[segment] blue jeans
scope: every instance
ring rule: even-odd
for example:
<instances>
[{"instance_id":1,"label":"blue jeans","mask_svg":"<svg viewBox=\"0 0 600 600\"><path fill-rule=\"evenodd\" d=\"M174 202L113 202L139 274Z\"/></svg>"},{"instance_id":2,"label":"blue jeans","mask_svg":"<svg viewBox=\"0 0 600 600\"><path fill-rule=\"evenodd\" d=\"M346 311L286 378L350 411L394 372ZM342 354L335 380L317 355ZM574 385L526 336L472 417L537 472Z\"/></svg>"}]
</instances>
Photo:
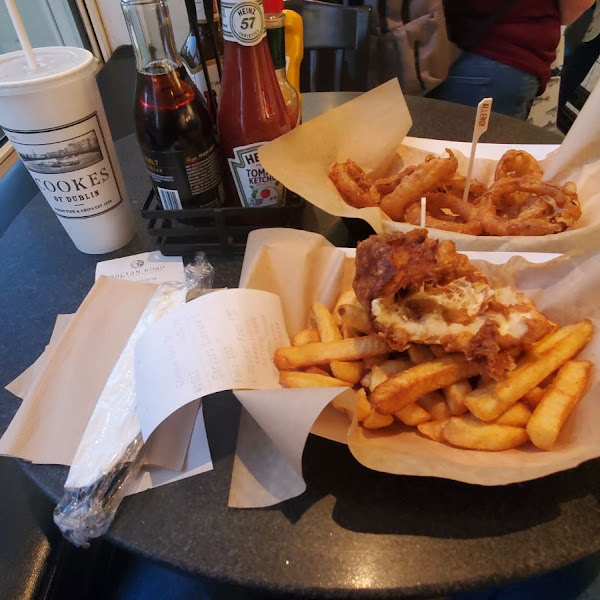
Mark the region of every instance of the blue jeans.
<instances>
[{"instance_id":1,"label":"blue jeans","mask_svg":"<svg viewBox=\"0 0 600 600\"><path fill-rule=\"evenodd\" d=\"M476 106L484 98L493 97L492 111L521 119L526 119L534 99L537 94L539 83L538 78L531 74L471 52L464 52L451 67L447 79L429 93L428 97L472 106Z\"/></svg>"}]
</instances>

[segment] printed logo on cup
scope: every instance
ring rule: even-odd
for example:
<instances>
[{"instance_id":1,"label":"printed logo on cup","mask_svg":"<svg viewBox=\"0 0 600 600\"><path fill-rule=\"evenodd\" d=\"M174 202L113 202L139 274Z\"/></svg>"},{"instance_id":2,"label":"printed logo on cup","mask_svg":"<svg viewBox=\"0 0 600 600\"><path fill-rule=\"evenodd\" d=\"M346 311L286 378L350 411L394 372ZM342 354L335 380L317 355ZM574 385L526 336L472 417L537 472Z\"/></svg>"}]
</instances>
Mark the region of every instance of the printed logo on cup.
<instances>
[{"instance_id":1,"label":"printed logo on cup","mask_svg":"<svg viewBox=\"0 0 600 600\"><path fill-rule=\"evenodd\" d=\"M84 219L103 214L117 207L123 200L114 174L114 170L97 114L95 112L82 119L57 127L47 129L27 131L3 128L32 177L56 214L62 219Z\"/></svg>"}]
</instances>

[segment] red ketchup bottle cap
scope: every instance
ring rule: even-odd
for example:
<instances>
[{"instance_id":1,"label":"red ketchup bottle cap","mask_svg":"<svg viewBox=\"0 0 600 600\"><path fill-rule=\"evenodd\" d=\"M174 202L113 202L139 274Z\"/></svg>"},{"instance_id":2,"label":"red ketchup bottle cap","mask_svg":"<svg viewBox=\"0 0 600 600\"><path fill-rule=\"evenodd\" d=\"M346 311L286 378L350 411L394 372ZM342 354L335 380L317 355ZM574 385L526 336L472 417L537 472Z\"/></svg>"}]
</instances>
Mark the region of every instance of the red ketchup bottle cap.
<instances>
[{"instance_id":1,"label":"red ketchup bottle cap","mask_svg":"<svg viewBox=\"0 0 600 600\"><path fill-rule=\"evenodd\" d=\"M270 14L282 12L284 9L284 5L283 0L263 0L263 8L265 13L272 13Z\"/></svg>"}]
</instances>

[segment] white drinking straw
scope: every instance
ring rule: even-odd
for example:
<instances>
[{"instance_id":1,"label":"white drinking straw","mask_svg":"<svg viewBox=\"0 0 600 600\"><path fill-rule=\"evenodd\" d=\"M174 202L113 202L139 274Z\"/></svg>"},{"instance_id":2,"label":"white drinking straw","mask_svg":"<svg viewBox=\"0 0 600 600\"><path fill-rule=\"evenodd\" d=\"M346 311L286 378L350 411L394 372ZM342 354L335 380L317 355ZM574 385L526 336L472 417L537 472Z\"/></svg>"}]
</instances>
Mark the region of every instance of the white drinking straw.
<instances>
[{"instance_id":1,"label":"white drinking straw","mask_svg":"<svg viewBox=\"0 0 600 600\"><path fill-rule=\"evenodd\" d=\"M39 67L37 63L26 31L16 6L14 0L4 0L12 22L25 55L28 65L33 71L37 71Z\"/></svg>"},{"instance_id":2,"label":"white drinking straw","mask_svg":"<svg viewBox=\"0 0 600 600\"><path fill-rule=\"evenodd\" d=\"M474 128L470 155L463 196L463 201L467 203L471 179L472 171L477 143L480 137L488 128L489 121L493 99L491 98L485 98L478 104Z\"/></svg>"},{"instance_id":3,"label":"white drinking straw","mask_svg":"<svg viewBox=\"0 0 600 600\"><path fill-rule=\"evenodd\" d=\"M424 195L421 199L420 223L420 227L423 228L426 226L426 198Z\"/></svg>"}]
</instances>

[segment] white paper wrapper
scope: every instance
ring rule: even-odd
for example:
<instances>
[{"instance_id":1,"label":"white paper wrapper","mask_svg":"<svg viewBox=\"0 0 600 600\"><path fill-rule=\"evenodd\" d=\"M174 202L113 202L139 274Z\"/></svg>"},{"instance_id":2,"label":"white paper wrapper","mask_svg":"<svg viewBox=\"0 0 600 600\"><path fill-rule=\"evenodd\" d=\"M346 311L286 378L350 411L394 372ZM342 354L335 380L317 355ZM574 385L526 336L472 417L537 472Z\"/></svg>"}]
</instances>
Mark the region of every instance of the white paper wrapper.
<instances>
[{"instance_id":1,"label":"white paper wrapper","mask_svg":"<svg viewBox=\"0 0 600 600\"><path fill-rule=\"evenodd\" d=\"M367 172L379 176L409 165L419 163L430 153L443 154L445 148L460 149L465 156L460 157L459 172L465 175L470 144L436 140L418 140L405 137L412 123L401 91L396 81L391 81L298 127L289 133L261 147L259 152L261 161L266 170L290 189L324 211L334 216L357 218L367 221L376 232L392 230L408 231L415 226L391 221L379 208L357 209L345 204L327 175L332 163L352 159ZM570 180L577 184L583 215L575 228L555 235L498 237L467 235L433 229L429 233L439 239L454 239L459 249L489 251L534 251L567 252L571 249L593 249L600 246L600 145L597 141L600 118L600 92L596 91L589 99L571 131L562 144L543 165L548 180L563 183ZM491 181L496 162L508 148L525 149L541 160L557 147L550 146L478 144L474 176L486 184Z\"/></svg>"},{"instance_id":2,"label":"white paper wrapper","mask_svg":"<svg viewBox=\"0 0 600 600\"><path fill-rule=\"evenodd\" d=\"M529 480L576 466L582 462L600 456L600 438L597 425L600 421L599 384L598 368L594 366L588 392L563 430L552 452L539 451L529 444L519 449L497 453L463 450L436 443L401 425L377 431L368 431L348 421L328 405L312 427L312 432L332 440L345 441L358 461L371 469L397 474L440 477L482 485L497 485ZM243 269L241 285L279 293L286 315L292 315L286 321L290 336L307 325L311 303L318 298L332 306L337 294L348 286L353 274L353 259L346 257L343 250L331 247L320 235L303 232L284 230L263 231L251 233ZM562 325L589 317L597 329L600 325L600 307L597 302L600 292L600 253L560 257L544 264L532 264L520 257L513 258L506 264L477 263L498 284L513 284L534 300L545 315ZM304 489L295 474L289 478L289 487L270 494L270 482L277 481L277 473L296 473L302 445L296 444L295 455L288 450L265 449L263 454L254 446L255 452L250 463L243 461L243 469L234 469L230 502L234 506L260 506L291 497ZM288 418L285 410L265 411L261 418L262 432L285 431L299 421L298 414ZM276 390L278 407L288 399L295 412L302 397L307 401L307 413L314 409L315 389ZM322 272L311 267L314 259L328 249L332 254L344 255L343 259L329 261L330 269ZM600 364L600 338L596 333L581 357ZM252 447L252 433L239 431L238 451ZM243 393L266 396L272 391ZM270 433L275 447L283 445ZM282 455L288 459L285 467L280 464ZM327 289L327 299L317 291ZM332 399L338 392L333 390L328 393Z\"/></svg>"},{"instance_id":3,"label":"white paper wrapper","mask_svg":"<svg viewBox=\"0 0 600 600\"><path fill-rule=\"evenodd\" d=\"M188 289L184 286L162 284L152 297L115 365L98 400L79 445L69 472L65 487L69 489L84 488L91 485L117 468L122 460L128 448L139 438L139 449L142 445L141 431L135 404L134 361L134 349L138 339L146 329L176 307L185 304Z\"/></svg>"}]
</instances>

